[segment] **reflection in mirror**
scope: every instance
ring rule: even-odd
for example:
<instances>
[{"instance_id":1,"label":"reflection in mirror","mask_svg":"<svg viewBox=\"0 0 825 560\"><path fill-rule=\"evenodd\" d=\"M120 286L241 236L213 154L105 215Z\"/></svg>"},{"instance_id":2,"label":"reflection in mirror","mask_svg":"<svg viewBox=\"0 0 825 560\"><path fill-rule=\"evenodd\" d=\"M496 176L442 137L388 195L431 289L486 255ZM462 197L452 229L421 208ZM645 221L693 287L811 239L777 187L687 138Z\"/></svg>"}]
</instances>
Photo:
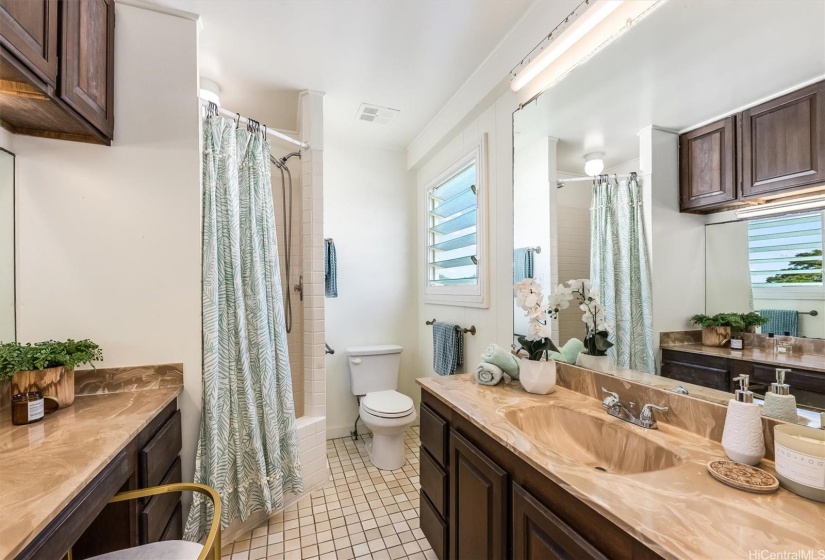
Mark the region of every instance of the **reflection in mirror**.
<instances>
[{"instance_id":1,"label":"reflection in mirror","mask_svg":"<svg viewBox=\"0 0 825 560\"><path fill-rule=\"evenodd\" d=\"M769 321L757 329L760 333L809 338L825 338L825 285L823 281L823 224L825 220L825 211L805 211L798 213L708 225L706 231L706 315L727 312L745 313L756 309Z\"/></svg>"},{"instance_id":2,"label":"reflection in mirror","mask_svg":"<svg viewBox=\"0 0 825 560\"><path fill-rule=\"evenodd\" d=\"M825 2L801 0L790 9L784 0L758 2L667 2L514 113L514 282L532 276L547 292L572 279L590 279L606 308L613 346L608 363L560 354L553 357L672 390L682 385L693 396L725 404L731 397L735 376L746 370L758 395L766 393L781 367L792 370L785 379L806 423L819 423L819 415L807 411L825 409L825 291L822 281L822 238L825 183L816 175L817 163L806 162L825 146L818 144L809 151L793 150L763 136L773 132L817 140L816 130L825 131L825 111L781 113L770 101L806 87L803 99L825 98ZM754 314L761 327L739 327L739 315L720 327L719 347L703 345L702 327L689 321L693 315ZM554 344L560 347L586 333L581 310L574 304L551 319ZM523 310L514 304L514 336L525 334L528 324ZM752 145L735 144L745 137L730 122L751 126ZM790 154L782 164L778 153Z\"/></svg>"},{"instance_id":3,"label":"reflection in mirror","mask_svg":"<svg viewBox=\"0 0 825 560\"><path fill-rule=\"evenodd\" d=\"M15 213L14 198L14 155L0 148L0 342L8 342L16 340L15 333L15 235L14 217Z\"/></svg>"}]
</instances>

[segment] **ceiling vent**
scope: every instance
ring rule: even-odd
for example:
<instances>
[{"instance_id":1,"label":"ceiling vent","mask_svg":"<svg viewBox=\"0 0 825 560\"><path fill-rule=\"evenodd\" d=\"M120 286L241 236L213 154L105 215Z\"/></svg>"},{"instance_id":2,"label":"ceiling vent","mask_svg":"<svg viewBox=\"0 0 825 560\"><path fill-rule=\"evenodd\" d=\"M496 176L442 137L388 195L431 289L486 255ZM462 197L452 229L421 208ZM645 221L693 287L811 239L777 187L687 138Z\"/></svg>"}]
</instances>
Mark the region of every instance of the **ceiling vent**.
<instances>
[{"instance_id":1,"label":"ceiling vent","mask_svg":"<svg viewBox=\"0 0 825 560\"><path fill-rule=\"evenodd\" d=\"M366 103L362 103L359 108L356 117L357 120L375 123L377 124L386 125L390 123L400 111L395 109L383 107Z\"/></svg>"}]
</instances>

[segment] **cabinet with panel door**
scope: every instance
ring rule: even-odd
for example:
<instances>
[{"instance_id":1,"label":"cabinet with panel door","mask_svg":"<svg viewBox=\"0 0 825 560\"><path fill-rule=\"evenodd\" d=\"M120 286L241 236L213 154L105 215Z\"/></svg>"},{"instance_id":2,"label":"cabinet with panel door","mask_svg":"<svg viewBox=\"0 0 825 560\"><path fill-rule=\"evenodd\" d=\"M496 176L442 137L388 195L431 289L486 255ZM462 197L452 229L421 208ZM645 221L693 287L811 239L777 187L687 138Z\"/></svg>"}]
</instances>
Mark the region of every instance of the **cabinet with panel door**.
<instances>
[{"instance_id":1,"label":"cabinet with panel door","mask_svg":"<svg viewBox=\"0 0 825 560\"><path fill-rule=\"evenodd\" d=\"M488 559L635 559L660 558L656 554L531 466L429 392L422 390L420 433L420 526L439 560Z\"/></svg>"},{"instance_id":2,"label":"cabinet with panel door","mask_svg":"<svg viewBox=\"0 0 825 560\"><path fill-rule=\"evenodd\" d=\"M105 144L111 144L114 130L114 54L115 0L0 0L0 125L17 134Z\"/></svg>"},{"instance_id":3,"label":"cabinet with panel door","mask_svg":"<svg viewBox=\"0 0 825 560\"><path fill-rule=\"evenodd\" d=\"M770 100L681 135L679 145L680 173L680 208L682 212L705 213L825 189L825 80Z\"/></svg>"}]
</instances>

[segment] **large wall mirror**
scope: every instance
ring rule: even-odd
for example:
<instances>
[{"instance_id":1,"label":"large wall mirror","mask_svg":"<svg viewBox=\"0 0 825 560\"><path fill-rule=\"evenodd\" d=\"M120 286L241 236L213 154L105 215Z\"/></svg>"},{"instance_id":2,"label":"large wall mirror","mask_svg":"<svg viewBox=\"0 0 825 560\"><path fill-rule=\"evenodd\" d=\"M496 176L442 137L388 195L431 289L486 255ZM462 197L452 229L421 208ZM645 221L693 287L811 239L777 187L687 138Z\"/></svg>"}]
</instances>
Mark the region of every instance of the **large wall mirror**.
<instances>
[{"instance_id":1,"label":"large wall mirror","mask_svg":"<svg viewBox=\"0 0 825 560\"><path fill-rule=\"evenodd\" d=\"M15 210L15 158L13 154L0 148L0 342L16 341L15 292Z\"/></svg>"},{"instance_id":2,"label":"large wall mirror","mask_svg":"<svg viewBox=\"0 0 825 560\"><path fill-rule=\"evenodd\" d=\"M689 319L695 315L773 313L770 328L780 338L796 337L786 362L825 377L825 286L821 269L825 219L825 183L810 184L801 198L739 200L736 194L743 163L735 152L730 158L713 156L714 142L733 141L742 134L741 116L730 117L727 129L707 135L707 143L680 145L680 137L760 104L802 88L818 87L825 78L825 4L820 0L781 1L673 1L663 2L514 114L514 283L529 276L543 286L545 294L572 279L589 279L605 307L610 331L610 365L602 370L616 375L632 372L634 378L671 390L682 384L692 395L726 404L733 387L727 365L709 368L719 377L708 383L698 373L692 383L668 377L669 350L696 354L695 371L707 373L701 361L718 358L750 360L756 393L769 387L774 367L759 370L754 358L769 327L743 329L745 352L734 355L727 338L719 349L703 348L700 328ZM703 213L679 211L689 208L680 192L680 170L687 153L701 172L734 178L726 184L701 184L690 204L701 204L728 188L739 205ZM570 305L552 321L552 337L558 347L586 334L579 305ZM805 423L819 423L818 410L825 410L825 381L821 394L797 396ZM755 178L771 185L769 144L751 166ZM514 338L527 333L531 325L514 296ZM796 118L825 130L825 110L817 115L797 113ZM799 145L800 161L825 148L821 146Z\"/></svg>"}]
</instances>

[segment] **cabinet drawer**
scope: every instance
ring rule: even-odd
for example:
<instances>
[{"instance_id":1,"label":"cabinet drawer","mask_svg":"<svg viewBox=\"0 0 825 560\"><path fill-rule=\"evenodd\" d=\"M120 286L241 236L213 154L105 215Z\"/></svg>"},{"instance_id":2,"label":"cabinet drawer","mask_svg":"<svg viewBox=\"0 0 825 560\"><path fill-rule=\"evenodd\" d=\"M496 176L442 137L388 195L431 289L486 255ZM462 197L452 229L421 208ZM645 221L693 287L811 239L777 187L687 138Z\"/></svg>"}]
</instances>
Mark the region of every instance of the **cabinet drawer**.
<instances>
[{"instance_id":1,"label":"cabinet drawer","mask_svg":"<svg viewBox=\"0 0 825 560\"><path fill-rule=\"evenodd\" d=\"M140 540L141 544L156 542L163 539L161 537L177 505L180 501L181 492L155 495L150 499L140 514L139 520L140 524ZM181 461L179 456L162 480L161 485L179 482L182 480Z\"/></svg>"},{"instance_id":2,"label":"cabinet drawer","mask_svg":"<svg viewBox=\"0 0 825 560\"><path fill-rule=\"evenodd\" d=\"M153 487L159 485L162 479L178 456L180 452L182 443L181 434L181 417L180 410L176 412L138 454L139 462L139 470L138 481L141 488Z\"/></svg>"},{"instance_id":3,"label":"cabinet drawer","mask_svg":"<svg viewBox=\"0 0 825 560\"><path fill-rule=\"evenodd\" d=\"M420 496L420 526L421 530L427 539L435 554L439 560L447 560L447 526L444 520L440 516L422 489Z\"/></svg>"},{"instance_id":4,"label":"cabinet drawer","mask_svg":"<svg viewBox=\"0 0 825 560\"><path fill-rule=\"evenodd\" d=\"M183 525L182 518L182 507L180 503L178 503L170 519L159 540L163 541L172 540L181 540L183 535L182 529Z\"/></svg>"},{"instance_id":5,"label":"cabinet drawer","mask_svg":"<svg viewBox=\"0 0 825 560\"><path fill-rule=\"evenodd\" d=\"M446 466L448 434L448 426L446 421L426 405L422 403L420 407L420 440L422 445L438 463L442 467Z\"/></svg>"},{"instance_id":6,"label":"cabinet drawer","mask_svg":"<svg viewBox=\"0 0 825 560\"><path fill-rule=\"evenodd\" d=\"M447 518L447 498L448 494L447 489L448 480L446 474L431 456L427 450L422 448L420 454L420 482L421 488L425 493L439 513L443 518Z\"/></svg>"}]
</instances>

